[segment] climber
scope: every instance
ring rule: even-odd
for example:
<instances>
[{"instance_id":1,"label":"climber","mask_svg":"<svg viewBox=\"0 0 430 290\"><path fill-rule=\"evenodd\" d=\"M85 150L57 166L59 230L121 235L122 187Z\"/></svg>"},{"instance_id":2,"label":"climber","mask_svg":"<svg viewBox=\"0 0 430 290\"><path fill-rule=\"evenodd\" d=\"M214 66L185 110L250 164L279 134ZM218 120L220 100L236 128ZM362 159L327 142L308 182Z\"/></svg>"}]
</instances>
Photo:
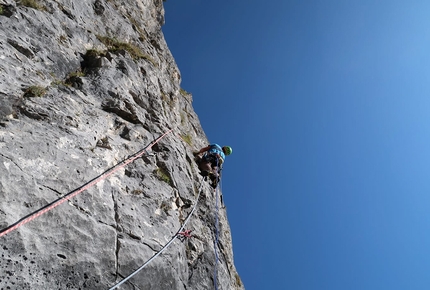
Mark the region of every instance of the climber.
<instances>
[{"instance_id":1,"label":"climber","mask_svg":"<svg viewBox=\"0 0 430 290\"><path fill-rule=\"evenodd\" d=\"M212 187L216 188L217 185L220 179L220 173L226 156L230 155L232 153L232 149L230 146L226 146L222 147L217 144L212 144L203 148L196 152L192 152L195 157L199 157L200 153L206 153L202 157L195 159L201 172L200 174L203 176L209 176L212 182Z\"/></svg>"}]
</instances>

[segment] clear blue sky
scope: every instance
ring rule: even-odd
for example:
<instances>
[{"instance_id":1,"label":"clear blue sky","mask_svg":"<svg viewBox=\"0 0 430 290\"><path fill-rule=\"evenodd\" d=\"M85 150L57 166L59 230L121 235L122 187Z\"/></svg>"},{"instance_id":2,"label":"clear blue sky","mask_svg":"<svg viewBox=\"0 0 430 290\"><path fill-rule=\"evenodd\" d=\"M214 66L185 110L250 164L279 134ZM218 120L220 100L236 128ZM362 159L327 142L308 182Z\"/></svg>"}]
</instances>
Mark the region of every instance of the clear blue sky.
<instances>
[{"instance_id":1,"label":"clear blue sky","mask_svg":"<svg viewBox=\"0 0 430 290\"><path fill-rule=\"evenodd\" d=\"M254 0L240 1L167 0L163 33L182 74L182 87L193 94L194 107L211 142L233 146L233 154L227 158L224 168L222 187L232 230L235 264L247 290L276 289L313 290L430 289L430 30L430 1L330 1L258 1Z\"/></svg>"}]
</instances>

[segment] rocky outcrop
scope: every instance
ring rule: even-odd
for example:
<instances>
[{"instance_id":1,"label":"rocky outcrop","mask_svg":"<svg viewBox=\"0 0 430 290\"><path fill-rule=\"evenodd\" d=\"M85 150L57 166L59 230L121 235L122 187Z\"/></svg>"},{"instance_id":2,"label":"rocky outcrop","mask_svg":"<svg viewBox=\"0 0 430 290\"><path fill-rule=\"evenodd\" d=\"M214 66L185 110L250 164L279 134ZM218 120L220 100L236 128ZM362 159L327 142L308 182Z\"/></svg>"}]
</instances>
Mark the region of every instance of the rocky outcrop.
<instances>
[{"instance_id":1,"label":"rocky outcrop","mask_svg":"<svg viewBox=\"0 0 430 290\"><path fill-rule=\"evenodd\" d=\"M219 209L219 240L216 246L219 258L217 263L214 250L215 232L215 193L207 183L203 183L201 197L196 201L201 180L191 152L209 143L192 108L192 96L180 88L180 73L160 31L165 19L161 0L19 0L0 0L0 229L5 228L49 203L78 188L149 144L155 138L170 129L174 130L154 146L148 154L123 167L71 199L0 238L0 289L108 289L138 268L165 245L180 227L196 202L196 211L186 227L193 230L193 237L182 242L178 239L167 249L119 289L213 289L215 266L218 289L244 289L234 266L230 231L224 206Z\"/></svg>"}]
</instances>

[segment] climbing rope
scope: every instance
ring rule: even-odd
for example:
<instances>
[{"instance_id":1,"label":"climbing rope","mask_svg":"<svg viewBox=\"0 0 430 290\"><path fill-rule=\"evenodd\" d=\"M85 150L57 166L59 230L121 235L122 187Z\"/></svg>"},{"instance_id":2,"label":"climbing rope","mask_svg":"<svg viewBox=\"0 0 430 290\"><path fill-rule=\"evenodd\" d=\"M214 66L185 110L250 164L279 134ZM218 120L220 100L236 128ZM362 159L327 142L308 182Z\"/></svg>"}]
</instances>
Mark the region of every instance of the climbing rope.
<instances>
[{"instance_id":1,"label":"climbing rope","mask_svg":"<svg viewBox=\"0 0 430 290\"><path fill-rule=\"evenodd\" d=\"M80 187L68 193L54 201L35 211L22 218L13 224L5 228L0 231L0 237L1 237L13 231L27 223L49 211L82 192L93 186L100 181L105 179L123 167L127 165L143 155L164 137L172 131L172 128L154 140L148 145L146 147L131 155L126 159L120 162L107 170L101 174Z\"/></svg>"},{"instance_id":2,"label":"climbing rope","mask_svg":"<svg viewBox=\"0 0 430 290\"><path fill-rule=\"evenodd\" d=\"M156 253L141 266L132 273L125 278L123 280L112 287L108 290L112 290L115 289L124 283L131 278L146 266L159 255L167 248L169 247L171 243L175 240L180 232L182 232L187 223L191 217L196 208L200 195L202 191L202 186L204 182L204 180L202 180L202 181L199 188L199 192L193 207L183 224L177 232L172 237L166 245L161 248L161 250Z\"/></svg>"},{"instance_id":3,"label":"climbing rope","mask_svg":"<svg viewBox=\"0 0 430 290\"><path fill-rule=\"evenodd\" d=\"M215 219L215 233L214 250L215 256L214 277L213 276L214 283L214 289L216 290L218 289L217 284L217 272L218 260L219 260L217 248L219 236L219 230L218 228L219 224L218 213L219 209L218 202L219 189L218 188L221 181L221 170L219 170L218 177L217 177L219 180L217 185L215 189L214 190L215 196L216 194ZM218 158L217 160L217 168L218 166Z\"/></svg>"},{"instance_id":4,"label":"climbing rope","mask_svg":"<svg viewBox=\"0 0 430 290\"><path fill-rule=\"evenodd\" d=\"M54 201L35 211L22 218L13 224L1 230L0 231L0 237L1 237L15 230L36 218L51 210L74 197L98 183L143 155L164 137L173 131L170 129L147 145L146 147L131 155L129 157L113 166L98 176L89 181L80 187L68 193ZM109 289L110 290L115 289L127 281L140 271L171 245L178 235L182 232L195 210L202 191L204 180L200 184L198 195L191 211L180 228L162 249L155 254L140 267L121 281ZM218 199L218 184L214 189L216 197L216 207L215 218L216 222L215 227L215 240L214 242L215 254L214 285L216 290L218 289L217 282L217 265L219 260L217 248L219 237L219 221L218 216L219 212ZM177 134L182 140L186 142L183 137Z\"/></svg>"},{"instance_id":5,"label":"climbing rope","mask_svg":"<svg viewBox=\"0 0 430 290\"><path fill-rule=\"evenodd\" d=\"M217 266L219 257L218 256L217 246L218 242L219 235L218 228L218 222L219 224L218 217L218 187L214 189L216 197L215 225L215 236L214 247L215 257L214 276L213 278L214 282L214 289L216 290L218 289L217 284Z\"/></svg>"}]
</instances>

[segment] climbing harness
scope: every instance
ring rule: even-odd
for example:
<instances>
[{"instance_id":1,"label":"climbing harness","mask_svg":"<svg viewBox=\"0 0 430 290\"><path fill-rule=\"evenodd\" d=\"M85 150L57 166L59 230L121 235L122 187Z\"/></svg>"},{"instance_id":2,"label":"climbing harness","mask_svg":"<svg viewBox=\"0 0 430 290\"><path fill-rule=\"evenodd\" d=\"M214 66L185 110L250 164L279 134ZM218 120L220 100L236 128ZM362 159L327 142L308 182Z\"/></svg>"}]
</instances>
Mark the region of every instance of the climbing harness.
<instances>
[{"instance_id":1,"label":"climbing harness","mask_svg":"<svg viewBox=\"0 0 430 290\"><path fill-rule=\"evenodd\" d=\"M13 224L5 228L0 231L0 237L1 237L15 230L25 224L40 216L58 206L61 204L93 186L99 182L105 179L123 167L127 165L143 155L164 137L174 129L170 129L160 136L154 140L148 145L144 148L137 152L131 155L126 159L120 162L107 170L101 174L80 187L68 193L54 201L35 211L22 218Z\"/></svg>"},{"instance_id":2,"label":"climbing harness","mask_svg":"<svg viewBox=\"0 0 430 290\"><path fill-rule=\"evenodd\" d=\"M161 250L156 253L141 266L132 273L125 278L120 282L115 285L108 290L112 290L116 288L124 283L131 278L146 266L154 259L159 255L167 248L168 248L180 233L182 232L192 215L195 210L198 203L199 198L202 191L202 188L204 181L202 181L199 188L199 192L193 207L180 229L173 236L166 245L161 248Z\"/></svg>"},{"instance_id":3,"label":"climbing harness","mask_svg":"<svg viewBox=\"0 0 430 290\"><path fill-rule=\"evenodd\" d=\"M222 147L221 147L217 144L213 144L209 145L210 148L205 153L202 158L203 159L210 163L220 165L224 162L225 158L225 155L223 151L222 152Z\"/></svg>"}]
</instances>

